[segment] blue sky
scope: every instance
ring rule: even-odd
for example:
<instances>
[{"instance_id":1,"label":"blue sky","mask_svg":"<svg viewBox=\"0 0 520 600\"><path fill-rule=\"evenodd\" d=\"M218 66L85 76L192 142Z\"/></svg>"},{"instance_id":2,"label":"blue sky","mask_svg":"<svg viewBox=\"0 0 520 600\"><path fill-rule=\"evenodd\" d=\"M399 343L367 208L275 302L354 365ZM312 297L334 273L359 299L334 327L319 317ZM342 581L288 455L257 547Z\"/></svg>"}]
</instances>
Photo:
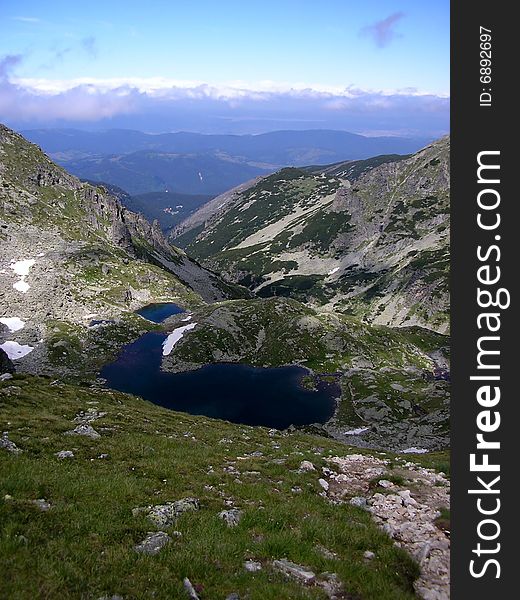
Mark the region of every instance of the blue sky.
<instances>
[{"instance_id":1,"label":"blue sky","mask_svg":"<svg viewBox=\"0 0 520 600\"><path fill-rule=\"evenodd\" d=\"M427 2L415 0L321 0L243 0L155 1L92 0L88 3L57 0L1 0L0 13L0 82L11 87L3 92L25 94L25 113L15 101L0 103L0 119L19 121L45 120L45 113L55 121L81 123L82 111L58 110L73 90L78 106L85 106L85 120L92 123L95 109L92 100L95 95L107 105L101 109L98 121L141 113L167 101L185 103L190 95L179 91L208 86L199 110L209 110L206 100L225 102L225 112L238 103L251 102L251 111L261 101L281 102L281 96L299 93L309 102L311 92L328 95L328 106L339 112L353 109L341 104L345 89L354 91L358 105L362 93L372 105L379 97L382 112L394 96L418 98L424 111L424 96L430 97L429 112L436 112L431 104L437 97L445 115L449 86L449 0ZM37 98L41 97L41 115L37 114ZM130 94L132 102L120 100L125 93ZM50 96L54 96L54 110L49 111ZM300 117L303 121L308 114L310 103ZM381 121L372 128L386 129ZM276 118L284 112L282 104Z\"/></svg>"}]
</instances>

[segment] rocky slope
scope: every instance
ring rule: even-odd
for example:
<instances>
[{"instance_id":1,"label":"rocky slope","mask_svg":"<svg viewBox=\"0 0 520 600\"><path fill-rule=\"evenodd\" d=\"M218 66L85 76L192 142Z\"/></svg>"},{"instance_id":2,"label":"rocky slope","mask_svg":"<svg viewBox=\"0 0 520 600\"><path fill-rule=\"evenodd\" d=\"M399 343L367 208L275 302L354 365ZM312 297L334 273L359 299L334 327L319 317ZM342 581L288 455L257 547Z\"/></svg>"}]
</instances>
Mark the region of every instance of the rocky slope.
<instances>
[{"instance_id":1,"label":"rocky slope","mask_svg":"<svg viewBox=\"0 0 520 600\"><path fill-rule=\"evenodd\" d=\"M412 600L418 596L427 600L449 599L449 488L447 454L413 456L357 452L338 442L298 432L292 433L238 425L169 411L123 393L72 386L45 378L17 375L0 383L0 537L0 597L21 600L66 598L77 599L190 598L194 600L309 600Z\"/></svg>"},{"instance_id":2,"label":"rocky slope","mask_svg":"<svg viewBox=\"0 0 520 600\"><path fill-rule=\"evenodd\" d=\"M446 453L419 454L446 447L448 427L447 336L414 326L395 328L364 322L347 311L373 318L369 308L361 311L350 298L319 298L317 282L292 294L306 301L282 297L225 299L243 292L223 282L165 241L158 226L127 210L107 190L80 182L52 163L39 149L8 129L0 127L0 476L0 560L6 571L0 582L1 598L121 598L263 599L400 600L419 596L427 600L447 600L449 593L449 486ZM181 326L186 332L163 358L164 370L183 371L211 362L242 362L259 366L298 364L309 370L302 384L312 388L319 377L334 379L340 391L334 419L323 427L309 426L312 432L267 430L177 413L99 386L95 373L126 343L152 327L173 333ZM340 236L351 231L328 213L344 215L343 201L359 181L367 181L384 168L396 173L407 163L415 188L418 168L437 170L436 157L416 160L391 157L303 171L290 170L255 184L279 189L264 207L265 227L249 230L248 237L266 233L274 242L286 226L289 238L308 237L303 246L315 263L327 261ZM174 301L189 311L156 326L133 313L137 307L157 301ZM230 193L227 210L209 218L211 224L235 209L255 186ZM236 279L260 291L267 288L251 272ZM298 227L282 202L289 198L302 221ZM351 449L346 444L397 450L398 454ZM441 173L425 175L429 192L442 182ZM314 217L333 220L309 237ZM216 252L215 267L227 251L215 237ZM236 215L226 234L237 243ZM432 229L442 246L443 232ZM263 200L249 197L250 208Z\"/></svg>"},{"instance_id":3,"label":"rocky slope","mask_svg":"<svg viewBox=\"0 0 520 600\"><path fill-rule=\"evenodd\" d=\"M79 331L84 338L104 338L104 332L92 337L91 322L97 320L110 324L107 340L130 338L147 326L129 312L144 304L161 300L172 300L188 306L225 298L233 289L168 243L156 223L151 224L140 215L127 210L103 188L97 188L81 182L56 165L37 148L6 127L0 126L0 330L2 346L20 365L32 371L45 370L52 362L57 366L73 353ZM98 358L94 346L83 359Z\"/></svg>"},{"instance_id":4,"label":"rocky slope","mask_svg":"<svg viewBox=\"0 0 520 600\"><path fill-rule=\"evenodd\" d=\"M290 296L329 310L359 316L370 322L395 326L419 325L443 332L448 331L449 207L449 138L444 138L410 157L389 156L306 169L285 169L215 199L174 230L173 237L206 266L225 274L229 279L247 286L262 296Z\"/></svg>"}]
</instances>

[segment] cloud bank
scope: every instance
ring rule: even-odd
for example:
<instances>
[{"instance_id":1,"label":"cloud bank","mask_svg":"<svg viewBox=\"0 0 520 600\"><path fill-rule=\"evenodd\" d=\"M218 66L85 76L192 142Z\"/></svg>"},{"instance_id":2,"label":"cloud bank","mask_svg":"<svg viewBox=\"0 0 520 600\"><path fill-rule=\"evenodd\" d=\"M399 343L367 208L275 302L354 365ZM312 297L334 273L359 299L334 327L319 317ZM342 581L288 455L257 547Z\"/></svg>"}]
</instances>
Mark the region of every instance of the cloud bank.
<instances>
[{"instance_id":1,"label":"cloud bank","mask_svg":"<svg viewBox=\"0 0 520 600\"><path fill-rule=\"evenodd\" d=\"M449 98L412 89L375 91L301 84L231 82L219 86L195 81L179 81L161 78L91 79L85 78L65 80L15 78L14 72L22 60L22 56L6 56L0 62L0 121L17 128L48 127L85 127L96 128L121 127L155 131L189 130L204 133L257 133L278 129L301 129L322 128L345 129L369 134L384 131L390 134L435 136L447 132L449 125Z\"/></svg>"}]
</instances>

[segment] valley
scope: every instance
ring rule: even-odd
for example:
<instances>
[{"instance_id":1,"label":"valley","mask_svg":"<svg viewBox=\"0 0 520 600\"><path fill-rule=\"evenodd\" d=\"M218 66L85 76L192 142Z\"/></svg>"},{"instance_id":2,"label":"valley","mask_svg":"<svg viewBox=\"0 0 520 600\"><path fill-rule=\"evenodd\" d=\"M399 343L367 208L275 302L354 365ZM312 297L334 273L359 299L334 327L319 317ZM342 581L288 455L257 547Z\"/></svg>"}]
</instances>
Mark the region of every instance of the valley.
<instances>
[{"instance_id":1,"label":"valley","mask_svg":"<svg viewBox=\"0 0 520 600\"><path fill-rule=\"evenodd\" d=\"M93 586L89 598L146 597L151 585L157 598L183 597L181 580L166 581L166 565L176 552L176 571L204 584L199 597L302 598L423 598L447 578L449 541L434 522L447 506L449 426L449 138L444 138L409 156L390 154L331 164L293 167L250 173L254 180L226 183L215 198L198 196L200 203L177 223L147 221L147 201L159 211L165 196L126 196L125 179L103 183L81 181L16 132L0 126L0 417L3 429L0 457L6 469L0 512L15 532L0 540L0 552L17 551L12 573L27 568L24 536L50 570L37 576L37 585L50 597L76 597L77 584ZM167 547L138 558L151 526L139 508L190 499L196 510L160 524L155 532ZM425 529L437 545L406 537L392 516L394 501L405 516L412 492ZM43 536L41 526L48 517L57 533L68 519L86 519L79 543L67 528L64 540ZM95 584L78 566L102 548L107 560ZM66 577L45 551L59 542L71 570ZM341 465L352 460L372 478L351 483ZM95 489L110 501L101 509L86 489ZM42 497L52 508L25 517ZM316 532L331 518L337 528L322 538ZM223 557L208 580L202 565ZM19 589L17 598L35 597L32 584ZM159 565L147 585L145 573L152 560ZM200 564L193 558L208 539L214 540L200 556ZM232 526L220 513L241 514ZM298 569L312 573L303 585ZM244 563L258 563L254 577ZM378 528L386 523L394 542ZM132 568L136 574L131 584L124 581Z\"/></svg>"}]
</instances>

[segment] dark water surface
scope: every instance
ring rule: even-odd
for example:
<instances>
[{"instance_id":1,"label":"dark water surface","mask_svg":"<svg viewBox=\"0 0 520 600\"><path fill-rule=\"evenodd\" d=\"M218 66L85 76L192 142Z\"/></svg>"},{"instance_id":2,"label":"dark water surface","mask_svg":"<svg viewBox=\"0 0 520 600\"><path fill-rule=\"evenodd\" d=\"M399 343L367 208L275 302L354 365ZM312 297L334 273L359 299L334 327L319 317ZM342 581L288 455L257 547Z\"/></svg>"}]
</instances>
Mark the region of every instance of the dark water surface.
<instances>
[{"instance_id":1,"label":"dark water surface","mask_svg":"<svg viewBox=\"0 0 520 600\"><path fill-rule=\"evenodd\" d=\"M157 323L164 321L167 318L173 315L185 312L184 309L173 303L157 303L148 305L135 312L148 320Z\"/></svg>"},{"instance_id":2,"label":"dark water surface","mask_svg":"<svg viewBox=\"0 0 520 600\"><path fill-rule=\"evenodd\" d=\"M240 364L217 364L207 365L198 370L182 373L161 372L162 344L167 335L159 332L148 332L133 343L126 346L115 361L102 369L100 375L107 380L108 387L137 395L164 407L197 415L202 415L250 425L259 425L283 429L291 424L300 425L327 421L334 413L335 399L339 394L336 384L320 382L316 391L307 390L300 386L302 376L307 373L304 369L294 366L275 368L258 368ZM147 307L138 313L151 321L158 317L158 311L163 311L164 317L183 312L178 306L176 312L169 312L164 305L157 305L147 314L143 314Z\"/></svg>"}]
</instances>

